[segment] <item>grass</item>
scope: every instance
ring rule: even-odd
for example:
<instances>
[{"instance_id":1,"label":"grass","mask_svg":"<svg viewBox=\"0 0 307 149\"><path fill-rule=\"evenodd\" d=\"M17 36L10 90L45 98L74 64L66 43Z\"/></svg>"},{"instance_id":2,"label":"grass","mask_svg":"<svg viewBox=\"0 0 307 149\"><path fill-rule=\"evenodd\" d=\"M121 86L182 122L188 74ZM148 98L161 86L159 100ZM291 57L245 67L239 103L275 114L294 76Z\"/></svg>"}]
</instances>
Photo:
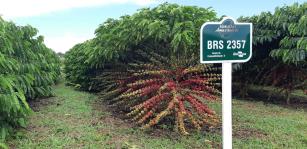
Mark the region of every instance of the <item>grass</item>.
<instances>
[{"instance_id":1,"label":"grass","mask_svg":"<svg viewBox=\"0 0 307 149\"><path fill-rule=\"evenodd\" d=\"M276 105L266 104L262 102L258 102L242 101L234 100L233 105L233 124L235 137L234 140L234 147L237 148L303 148L307 148L307 112L302 109L299 110L293 109L284 108Z\"/></svg>"},{"instance_id":2,"label":"grass","mask_svg":"<svg viewBox=\"0 0 307 149\"><path fill-rule=\"evenodd\" d=\"M145 132L126 121L118 118L110 113L106 107L97 103L97 96L87 93L74 90L61 84L55 87L55 92L57 96L49 99L43 99L41 103L37 105L38 109L29 119L29 125L27 129L17 133L14 138L9 140L8 143L11 148L35 149L54 148L115 148L201 148L220 148L222 138L220 133L216 132L206 132L194 133L188 136L180 136L169 131L158 130ZM284 108L274 105L257 102L233 100L233 110L234 148L307 148L307 112L303 110L297 110ZM218 103L211 105L220 113L221 107Z\"/></svg>"}]
</instances>

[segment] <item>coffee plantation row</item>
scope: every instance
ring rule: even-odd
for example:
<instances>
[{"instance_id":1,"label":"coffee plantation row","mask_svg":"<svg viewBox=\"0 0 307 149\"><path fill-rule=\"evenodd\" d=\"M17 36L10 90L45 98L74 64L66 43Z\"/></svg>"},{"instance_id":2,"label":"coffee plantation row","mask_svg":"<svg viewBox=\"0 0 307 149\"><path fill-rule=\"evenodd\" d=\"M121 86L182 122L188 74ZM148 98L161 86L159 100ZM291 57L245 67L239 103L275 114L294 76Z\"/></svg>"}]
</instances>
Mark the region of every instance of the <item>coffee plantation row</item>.
<instances>
[{"instance_id":1,"label":"coffee plantation row","mask_svg":"<svg viewBox=\"0 0 307 149\"><path fill-rule=\"evenodd\" d=\"M37 30L30 26L18 26L11 22L4 21L0 16L0 142L10 133L15 129L19 127L26 127L26 117L32 112L27 102L29 100L33 100L37 98L48 97L52 95L51 86L56 83L60 74L60 63L59 59L55 53L44 45L42 36L37 36Z\"/></svg>"},{"instance_id":2,"label":"coffee plantation row","mask_svg":"<svg viewBox=\"0 0 307 149\"><path fill-rule=\"evenodd\" d=\"M199 65L199 29L204 22L221 20L212 9L201 8L193 6L182 6L166 3L151 9L145 8L132 15L123 16L118 19L109 19L98 27L95 32L95 38L74 46L65 56L65 71L68 84L85 91L98 92L101 98L109 103L117 111L123 111L127 113L127 117L144 128L149 128L160 122L174 125L174 129L184 134L188 134L186 128L211 128L219 125L220 118L208 106L208 102L217 102L220 96L220 65ZM306 89L306 54L307 50L306 41L306 13L307 3L277 8L274 14L265 12L257 16L239 18L238 22L252 22L254 26L253 57L251 61L245 64L236 64L234 81L240 83L242 87L241 93L245 95L244 88L251 84L275 86L283 88L288 96L293 89Z\"/></svg>"},{"instance_id":3,"label":"coffee plantation row","mask_svg":"<svg viewBox=\"0 0 307 149\"><path fill-rule=\"evenodd\" d=\"M132 15L126 15L116 19L109 19L96 29L94 38L76 45L65 54L65 75L67 85L73 86L78 89L97 93L101 99L109 104L117 112L126 114L125 116L143 128L155 128L162 123L182 134L186 134L195 130L220 128L220 116L208 106L213 102L220 102L221 78L221 65L199 65L199 29L204 22L221 20L211 8L204 8L193 6L182 6L175 4L164 3L154 8L145 8ZM247 85L273 86L282 88L288 96L295 89L307 89L307 64L306 60L307 46L306 28L307 20L307 3L277 8L274 13L265 12L256 16L239 18L238 22L250 22L254 24L253 51L253 56L250 62L234 65L234 82L241 84L240 94L246 95L245 89ZM30 26L18 26L13 23L0 19L0 129L0 143L11 132L15 129L26 125L26 118L31 112L28 101L54 95L50 87L59 81L61 61L54 52L43 44L43 36L37 36L38 31Z\"/></svg>"}]
</instances>

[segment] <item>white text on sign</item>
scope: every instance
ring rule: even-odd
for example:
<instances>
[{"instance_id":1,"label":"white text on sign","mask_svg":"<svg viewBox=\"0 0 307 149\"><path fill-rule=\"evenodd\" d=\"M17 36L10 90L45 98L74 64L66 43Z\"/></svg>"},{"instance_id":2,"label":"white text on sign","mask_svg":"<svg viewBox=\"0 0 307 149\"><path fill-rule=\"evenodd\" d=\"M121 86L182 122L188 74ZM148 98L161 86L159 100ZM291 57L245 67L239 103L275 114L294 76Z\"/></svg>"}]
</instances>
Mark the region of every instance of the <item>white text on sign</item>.
<instances>
[{"instance_id":1,"label":"white text on sign","mask_svg":"<svg viewBox=\"0 0 307 149\"><path fill-rule=\"evenodd\" d=\"M224 45L227 49L244 49L246 41L244 40L228 40L227 39L226 44L225 46L223 40L212 40L214 41L208 40L207 43L207 49L224 49Z\"/></svg>"}]
</instances>

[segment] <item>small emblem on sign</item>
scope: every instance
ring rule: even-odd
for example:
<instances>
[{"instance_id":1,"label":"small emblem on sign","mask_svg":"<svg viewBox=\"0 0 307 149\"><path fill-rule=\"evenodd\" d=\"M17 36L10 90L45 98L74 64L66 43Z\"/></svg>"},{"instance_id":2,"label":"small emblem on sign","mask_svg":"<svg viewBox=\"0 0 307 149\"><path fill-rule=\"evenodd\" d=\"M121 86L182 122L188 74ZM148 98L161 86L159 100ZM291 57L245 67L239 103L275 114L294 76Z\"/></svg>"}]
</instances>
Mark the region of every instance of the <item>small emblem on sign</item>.
<instances>
[{"instance_id":1,"label":"small emblem on sign","mask_svg":"<svg viewBox=\"0 0 307 149\"><path fill-rule=\"evenodd\" d=\"M242 57L246 55L246 53L241 52L243 51L239 51L232 54L235 56Z\"/></svg>"}]
</instances>

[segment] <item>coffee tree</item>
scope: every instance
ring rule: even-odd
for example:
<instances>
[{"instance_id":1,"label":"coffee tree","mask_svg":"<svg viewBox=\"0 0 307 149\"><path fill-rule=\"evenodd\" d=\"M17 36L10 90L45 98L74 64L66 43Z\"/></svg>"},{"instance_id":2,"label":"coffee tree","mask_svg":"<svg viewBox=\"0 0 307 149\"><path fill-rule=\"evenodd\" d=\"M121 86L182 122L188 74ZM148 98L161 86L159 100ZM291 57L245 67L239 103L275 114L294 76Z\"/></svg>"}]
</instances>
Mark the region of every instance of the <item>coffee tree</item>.
<instances>
[{"instance_id":1,"label":"coffee tree","mask_svg":"<svg viewBox=\"0 0 307 149\"><path fill-rule=\"evenodd\" d=\"M75 46L65 55L66 59L66 72L69 74L66 77L71 83L80 88L86 90L96 91L102 94L101 98L107 100L119 110L126 107L127 115L140 124L144 124L145 128L155 125L164 117L173 117L178 130L183 134L188 134L183 124L190 122L197 128L204 126L216 126L218 123L216 113L210 109L205 101L212 101L218 99L219 70L216 66L200 65L197 55L199 55L199 42L194 42L199 40L199 29L204 22L217 20L215 12L209 8L209 9L192 6L182 6L166 3L152 9L148 8L142 9L130 16L123 16L118 19L109 19L98 27L95 32L96 37L89 41ZM154 55L148 56L147 53L154 53ZM131 101L132 97L135 101Z\"/></svg>"},{"instance_id":2,"label":"coffee tree","mask_svg":"<svg viewBox=\"0 0 307 149\"><path fill-rule=\"evenodd\" d=\"M4 139L9 132L13 131L13 128L20 127L25 127L26 121L26 117L31 111L26 100L31 100L40 97L46 97L52 95L51 85L57 82L60 71L59 67L60 63L59 59L53 51L45 46L43 42L43 37L41 36L36 37L38 31L30 26L17 26L11 22L7 22L0 18L0 141Z\"/></svg>"},{"instance_id":3,"label":"coffee tree","mask_svg":"<svg viewBox=\"0 0 307 149\"><path fill-rule=\"evenodd\" d=\"M269 12L264 12L257 16L242 18L238 19L241 21L253 22L254 27L253 56L250 62L243 64L241 68L235 76L240 76L235 79L244 84L250 84L267 85L281 87L288 97L287 101L289 104L289 96L291 91L298 88L306 89L307 83L307 59L306 55L307 51L306 23L307 19L306 15L307 13L307 3L295 4L291 6L286 6L279 8L277 8L273 14Z\"/></svg>"}]
</instances>

